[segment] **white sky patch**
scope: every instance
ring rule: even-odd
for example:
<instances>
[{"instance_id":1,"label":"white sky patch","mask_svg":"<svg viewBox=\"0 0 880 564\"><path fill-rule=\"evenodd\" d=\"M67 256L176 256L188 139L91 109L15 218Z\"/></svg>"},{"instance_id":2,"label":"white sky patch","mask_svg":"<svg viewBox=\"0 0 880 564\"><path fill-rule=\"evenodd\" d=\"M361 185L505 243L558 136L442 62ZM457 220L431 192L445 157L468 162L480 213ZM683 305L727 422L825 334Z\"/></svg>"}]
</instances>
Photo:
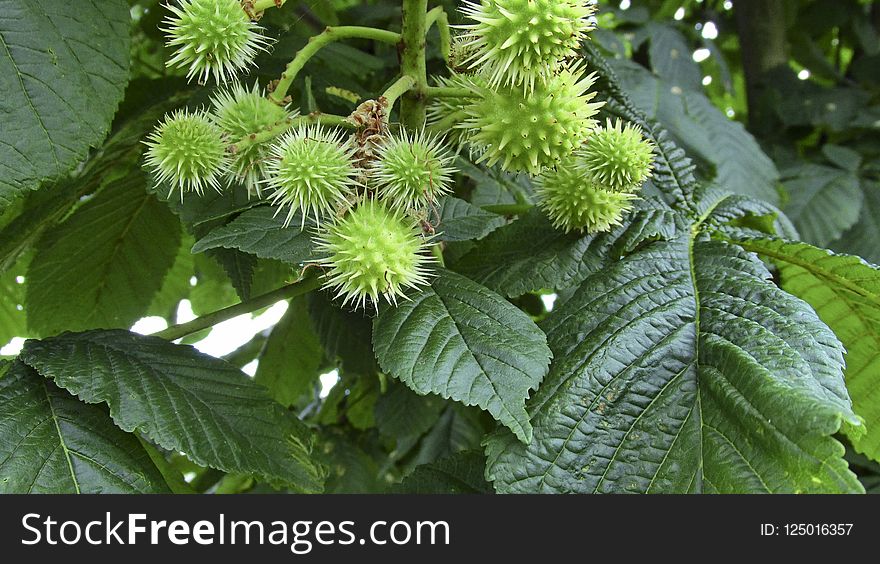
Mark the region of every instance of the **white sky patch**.
<instances>
[{"instance_id":1,"label":"white sky patch","mask_svg":"<svg viewBox=\"0 0 880 564\"><path fill-rule=\"evenodd\" d=\"M631 4L631 0L621 0L619 7L622 10L626 10L630 8Z\"/></svg>"},{"instance_id":2,"label":"white sky patch","mask_svg":"<svg viewBox=\"0 0 880 564\"><path fill-rule=\"evenodd\" d=\"M692 57L693 60L698 63L702 62L709 58L711 54L710 50L706 48L701 48L694 51Z\"/></svg>"},{"instance_id":3,"label":"white sky patch","mask_svg":"<svg viewBox=\"0 0 880 564\"><path fill-rule=\"evenodd\" d=\"M711 84L713 79L712 78L711 76L707 75L708 76L704 76L702 80L702 84L705 86L707 86Z\"/></svg>"},{"instance_id":4,"label":"white sky patch","mask_svg":"<svg viewBox=\"0 0 880 564\"><path fill-rule=\"evenodd\" d=\"M811 72L807 69L802 69L798 74L798 78L801 80L808 80L811 76Z\"/></svg>"},{"instance_id":5,"label":"white sky patch","mask_svg":"<svg viewBox=\"0 0 880 564\"><path fill-rule=\"evenodd\" d=\"M168 324L164 318L156 316L151 317L146 317L139 320L131 327L131 331L137 333L144 335L148 335L167 328Z\"/></svg>"},{"instance_id":6,"label":"white sky patch","mask_svg":"<svg viewBox=\"0 0 880 564\"><path fill-rule=\"evenodd\" d=\"M21 337L14 337L9 343L0 349L0 356L14 356L18 355L21 351L23 347L25 339Z\"/></svg>"},{"instance_id":7,"label":"white sky patch","mask_svg":"<svg viewBox=\"0 0 880 564\"><path fill-rule=\"evenodd\" d=\"M548 312L552 311L555 305L558 295L554 293L554 294L541 295L540 297L545 307Z\"/></svg>"},{"instance_id":8,"label":"white sky patch","mask_svg":"<svg viewBox=\"0 0 880 564\"><path fill-rule=\"evenodd\" d=\"M260 362L256 359L242 367L242 371L252 377L255 376L259 363Z\"/></svg>"},{"instance_id":9,"label":"white sky patch","mask_svg":"<svg viewBox=\"0 0 880 564\"><path fill-rule=\"evenodd\" d=\"M710 21L706 22L702 30L702 37L708 39L716 39L718 36L718 30L716 24Z\"/></svg>"},{"instance_id":10,"label":"white sky patch","mask_svg":"<svg viewBox=\"0 0 880 564\"><path fill-rule=\"evenodd\" d=\"M320 375L321 388L320 397L325 399L333 387L339 380L339 375L338 370L333 370L333 371Z\"/></svg>"},{"instance_id":11,"label":"white sky patch","mask_svg":"<svg viewBox=\"0 0 880 564\"><path fill-rule=\"evenodd\" d=\"M288 307L287 301L279 301L262 314L254 317L249 314L242 315L215 325L206 338L194 344L195 348L202 352L212 356L219 357L230 353L247 343L257 334L275 325L285 313ZM180 310L178 316L178 323L188 321L180 318Z\"/></svg>"},{"instance_id":12,"label":"white sky patch","mask_svg":"<svg viewBox=\"0 0 880 564\"><path fill-rule=\"evenodd\" d=\"M684 7L679 7L675 13L674 15L674 19L678 21L682 20L685 16L686 12Z\"/></svg>"}]
</instances>

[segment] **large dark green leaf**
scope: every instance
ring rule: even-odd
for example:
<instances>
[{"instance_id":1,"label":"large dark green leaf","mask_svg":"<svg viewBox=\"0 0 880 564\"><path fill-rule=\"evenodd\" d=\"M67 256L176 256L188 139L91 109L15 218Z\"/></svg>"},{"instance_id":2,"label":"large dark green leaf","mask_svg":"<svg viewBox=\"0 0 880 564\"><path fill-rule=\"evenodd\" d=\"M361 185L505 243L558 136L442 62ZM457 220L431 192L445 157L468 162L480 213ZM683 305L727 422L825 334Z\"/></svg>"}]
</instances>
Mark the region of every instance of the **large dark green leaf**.
<instances>
[{"instance_id":1,"label":"large dark green leaf","mask_svg":"<svg viewBox=\"0 0 880 564\"><path fill-rule=\"evenodd\" d=\"M534 209L520 219L493 232L454 265L457 270L493 290L509 297L514 297L544 289L561 289L575 286L602 266L607 259L623 256L644 242L671 236L674 229L674 219L671 211L660 207L659 201L658 208L641 210L634 213L626 224L606 234L584 236L577 233L566 234L555 228L539 209Z\"/></svg>"},{"instance_id":2,"label":"large dark green leaf","mask_svg":"<svg viewBox=\"0 0 880 564\"><path fill-rule=\"evenodd\" d=\"M860 215L855 225L838 240L830 244L832 249L842 252L857 255L875 264L880 264L880 212L880 182L862 180L861 185L864 199Z\"/></svg>"},{"instance_id":3,"label":"large dark green leaf","mask_svg":"<svg viewBox=\"0 0 880 564\"><path fill-rule=\"evenodd\" d=\"M70 333L41 341L28 341L20 357L42 374L88 403L107 402L114 422L125 431L139 431L164 448L182 452L194 462L232 473L255 474L306 492L320 491L322 484L322 472L311 460L311 436L305 426L270 398L265 389L239 370L224 362L202 354L187 346L175 345L160 339L117 330Z\"/></svg>"},{"instance_id":4,"label":"large dark green leaf","mask_svg":"<svg viewBox=\"0 0 880 564\"><path fill-rule=\"evenodd\" d=\"M493 493L491 485L484 480L485 458L482 453L469 451L456 454L430 464L419 466L398 485L393 488L393 493L424 494L480 494Z\"/></svg>"},{"instance_id":5,"label":"large dark green leaf","mask_svg":"<svg viewBox=\"0 0 880 564\"><path fill-rule=\"evenodd\" d=\"M313 226L311 222L306 223L306 229L301 229L300 219L295 218L288 227L284 227L284 215L277 213L277 207L261 206L246 211L228 224L213 230L199 240L193 248L193 252L198 253L206 250L219 248L236 249L262 258L279 260L295 265L314 259L310 230Z\"/></svg>"},{"instance_id":6,"label":"large dark green leaf","mask_svg":"<svg viewBox=\"0 0 880 564\"><path fill-rule=\"evenodd\" d=\"M857 176L851 172L832 167L807 163L789 172L783 183L790 199L785 208L785 212L795 224L804 241L821 246L827 245L838 238L855 224L859 217L863 196Z\"/></svg>"},{"instance_id":7,"label":"large dark green leaf","mask_svg":"<svg viewBox=\"0 0 880 564\"><path fill-rule=\"evenodd\" d=\"M180 223L166 206L145 190L145 180L142 174L134 173L108 185L97 195L81 207L59 227L47 232L38 244L36 254L28 271L27 296L28 326L40 335L51 335L65 330L128 327L147 312L155 294L161 289L165 276L174 262L180 243L181 234Z\"/></svg>"},{"instance_id":8,"label":"large dark green leaf","mask_svg":"<svg viewBox=\"0 0 880 564\"><path fill-rule=\"evenodd\" d=\"M506 221L503 217L486 211L463 200L449 196L443 199L437 212L431 218L432 224L438 235L438 239L446 241L464 241L482 238L496 229L504 225Z\"/></svg>"},{"instance_id":9,"label":"large dark green leaf","mask_svg":"<svg viewBox=\"0 0 880 564\"><path fill-rule=\"evenodd\" d=\"M772 203L779 203L779 194L776 186L779 175L775 165L763 152L754 137L746 131L741 123L731 120L713 105L709 99L698 90L691 90L656 77L639 65L628 61L619 60L614 62L623 87L636 105L651 119L659 120L694 156L698 156L713 166L715 174L713 180L715 184L729 191L762 199Z\"/></svg>"},{"instance_id":10,"label":"large dark green leaf","mask_svg":"<svg viewBox=\"0 0 880 564\"><path fill-rule=\"evenodd\" d=\"M861 491L861 487L845 463L843 446L831 436L846 426L859 427L843 382L843 347L807 304L775 287L765 266L754 256L731 244L694 238L695 226L675 240L657 242L585 280L575 294L551 314L544 327L556 359L550 373L529 405L535 439L526 446L502 430L488 442L488 475L500 492L822 492Z\"/></svg>"},{"instance_id":11,"label":"large dark green leaf","mask_svg":"<svg viewBox=\"0 0 880 564\"><path fill-rule=\"evenodd\" d=\"M272 331L260 355L255 380L269 389L274 399L283 405L290 406L312 389L319 375L319 370L323 357L323 350L313 328L309 317L305 297L300 297L291 302L288 310Z\"/></svg>"},{"instance_id":12,"label":"large dark green leaf","mask_svg":"<svg viewBox=\"0 0 880 564\"><path fill-rule=\"evenodd\" d=\"M126 433L115 426L104 408L83 403L41 376L18 360L10 366L4 377L0 366L0 493L171 493L161 474L136 436Z\"/></svg>"},{"instance_id":13,"label":"large dark green leaf","mask_svg":"<svg viewBox=\"0 0 880 564\"><path fill-rule=\"evenodd\" d=\"M3 122L0 137L0 208L4 208L23 191L35 189L45 180L61 177L86 156L90 147L100 143L106 135L128 79L129 59L129 8L125 0L0 0L0 105Z\"/></svg>"},{"instance_id":14,"label":"large dark green leaf","mask_svg":"<svg viewBox=\"0 0 880 564\"><path fill-rule=\"evenodd\" d=\"M527 315L496 294L464 277L442 269L430 286L396 307L383 310L374 323L373 340L377 357L383 369L420 394L435 393L467 404L480 406L513 431L521 441L530 441L532 430L524 405L529 393L538 386L546 373L550 355L544 335Z\"/></svg>"},{"instance_id":15,"label":"large dark green leaf","mask_svg":"<svg viewBox=\"0 0 880 564\"><path fill-rule=\"evenodd\" d=\"M748 239L739 243L747 249L769 258L780 268L782 287L787 291L807 301L831 328L846 347L846 383L856 414L865 419L867 431L864 435L857 433L850 437L856 449L876 460L880 460L880 268L866 263L858 257L837 254L802 243L765 239Z\"/></svg>"}]
</instances>

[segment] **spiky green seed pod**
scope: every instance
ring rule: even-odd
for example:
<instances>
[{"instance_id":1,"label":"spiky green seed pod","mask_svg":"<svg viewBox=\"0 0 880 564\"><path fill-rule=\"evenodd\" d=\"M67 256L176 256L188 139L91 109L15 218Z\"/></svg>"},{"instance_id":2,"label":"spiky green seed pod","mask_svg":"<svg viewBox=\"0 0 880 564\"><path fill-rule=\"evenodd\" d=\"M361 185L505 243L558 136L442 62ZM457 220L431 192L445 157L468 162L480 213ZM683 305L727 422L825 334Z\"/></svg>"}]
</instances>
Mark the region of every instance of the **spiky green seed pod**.
<instances>
[{"instance_id":1,"label":"spiky green seed pod","mask_svg":"<svg viewBox=\"0 0 880 564\"><path fill-rule=\"evenodd\" d=\"M652 175L654 146L651 141L643 137L641 129L629 123L624 127L619 119L612 125L610 118L604 128L599 128L591 134L583 148L579 153L579 157L595 181L608 190L619 192L625 192L640 188L644 181Z\"/></svg>"},{"instance_id":2,"label":"spiky green seed pod","mask_svg":"<svg viewBox=\"0 0 880 564\"><path fill-rule=\"evenodd\" d=\"M266 98L256 83L250 90L237 83L230 88L220 91L212 99L214 121L227 135L230 140L237 141L249 135L271 127L296 116L297 112L289 112ZM247 145L232 156L229 171L231 179L242 183L247 187L249 194L259 196L261 192L259 182L265 175L265 166L271 144L264 142Z\"/></svg>"},{"instance_id":3,"label":"spiky green seed pod","mask_svg":"<svg viewBox=\"0 0 880 564\"><path fill-rule=\"evenodd\" d=\"M477 2L466 1L462 9L463 14L475 23L464 25L466 44L476 52L467 61L471 68L475 68L485 75L492 86L522 86L530 92L535 84L556 73L562 61L576 55L585 34L595 28L592 19L596 9L590 0L481 0Z\"/></svg>"},{"instance_id":4,"label":"spiky green seed pod","mask_svg":"<svg viewBox=\"0 0 880 564\"><path fill-rule=\"evenodd\" d=\"M285 225L289 224L297 212L301 212L303 227L307 216L312 216L319 226L322 217L332 216L345 207L358 184L356 179L359 172L354 160L356 148L339 130L328 131L316 126L300 126L283 135L270 149L270 158L266 167L267 176L263 183L274 192L270 197L273 204L288 208Z\"/></svg>"},{"instance_id":5,"label":"spiky green seed pod","mask_svg":"<svg viewBox=\"0 0 880 564\"><path fill-rule=\"evenodd\" d=\"M404 291L428 284L429 264L434 260L430 252L430 243L422 234L416 223L406 218L401 212L390 209L377 199L367 199L356 206L346 215L319 233L316 248L327 256L319 262L326 267L325 287L334 290L337 298L342 297L344 305L350 303L357 307L365 307L368 300L377 305L380 295L395 306L399 298L407 299Z\"/></svg>"},{"instance_id":6,"label":"spiky green seed pod","mask_svg":"<svg viewBox=\"0 0 880 564\"><path fill-rule=\"evenodd\" d=\"M182 202L185 192L194 192L201 195L205 186L209 186L220 192L220 178L226 173L229 162L222 131L204 111L178 110L169 115L154 129L145 142L148 148L146 152L145 162L152 170L159 183L167 183L171 185L169 196L175 189L179 189Z\"/></svg>"},{"instance_id":7,"label":"spiky green seed pod","mask_svg":"<svg viewBox=\"0 0 880 564\"><path fill-rule=\"evenodd\" d=\"M573 163L567 163L554 170L548 170L536 180L536 192L539 198L539 205L552 221L555 227L566 231L581 230L590 233L604 232L621 223L624 215L632 209L632 201L638 197L633 194L624 192L614 192L606 190L596 184L582 167Z\"/></svg>"},{"instance_id":8,"label":"spiky green seed pod","mask_svg":"<svg viewBox=\"0 0 880 564\"><path fill-rule=\"evenodd\" d=\"M464 108L467 117L458 127L470 130L469 142L482 153L479 160L491 166L499 162L504 170L513 172L526 171L534 175L568 158L586 139L597 124L593 117L604 103L590 103L597 93L588 91L595 81L595 73L585 77L578 65L548 79L546 83L537 84L532 94L524 94L521 88L511 87L494 90L483 88L471 81L481 97L469 99Z\"/></svg>"},{"instance_id":9,"label":"spiky green seed pod","mask_svg":"<svg viewBox=\"0 0 880 564\"><path fill-rule=\"evenodd\" d=\"M420 208L435 202L450 191L451 176L456 172L452 165L454 158L443 146L441 140L422 132L411 134L405 131L387 138L380 146L377 157L371 164L371 179L376 185L379 198L392 208L405 211Z\"/></svg>"},{"instance_id":10,"label":"spiky green seed pod","mask_svg":"<svg viewBox=\"0 0 880 564\"><path fill-rule=\"evenodd\" d=\"M187 79L196 77L203 84L211 75L217 83L224 82L250 66L259 51L267 49L268 41L261 33L262 28L250 20L239 0L179 0L178 5L170 3L166 6L172 13L163 23L167 26L161 30L169 36L167 45L176 49L173 55L166 63L168 67L187 68Z\"/></svg>"}]
</instances>

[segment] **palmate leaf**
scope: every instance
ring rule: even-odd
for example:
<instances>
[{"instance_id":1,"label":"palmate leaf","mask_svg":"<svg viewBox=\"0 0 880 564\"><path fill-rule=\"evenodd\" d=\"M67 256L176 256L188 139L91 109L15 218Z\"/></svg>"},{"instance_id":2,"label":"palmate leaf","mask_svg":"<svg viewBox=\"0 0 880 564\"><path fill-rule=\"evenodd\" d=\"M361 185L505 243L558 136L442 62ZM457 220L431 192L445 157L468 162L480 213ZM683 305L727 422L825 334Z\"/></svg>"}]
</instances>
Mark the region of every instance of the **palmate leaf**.
<instances>
[{"instance_id":1,"label":"palmate leaf","mask_svg":"<svg viewBox=\"0 0 880 564\"><path fill-rule=\"evenodd\" d=\"M39 335L51 335L65 330L128 327L147 312L154 296L162 287L165 276L174 262L180 243L181 231L179 222L166 206L145 190L145 178L137 171L111 183L74 213L60 226L46 233L38 243L36 253L28 271L26 297L29 327Z\"/></svg>"},{"instance_id":2,"label":"palmate leaf","mask_svg":"<svg viewBox=\"0 0 880 564\"><path fill-rule=\"evenodd\" d=\"M295 404L300 398L311 390L319 376L319 370L323 357L323 350L311 324L305 298L300 297L291 301L287 311L279 322L273 329L260 355L255 381L268 388L273 398L281 404L287 407Z\"/></svg>"},{"instance_id":3,"label":"palmate leaf","mask_svg":"<svg viewBox=\"0 0 880 564\"><path fill-rule=\"evenodd\" d=\"M489 212L466 201L448 195L442 199L437 210L432 213L430 219L439 240L448 241L463 241L480 239L506 223L505 217Z\"/></svg>"},{"instance_id":4,"label":"palmate leaf","mask_svg":"<svg viewBox=\"0 0 880 564\"><path fill-rule=\"evenodd\" d=\"M491 486L484 480L485 458L480 452L465 451L437 461L433 463L419 466L399 484L392 488L392 493L419 494L493 494Z\"/></svg>"},{"instance_id":5,"label":"palmate leaf","mask_svg":"<svg viewBox=\"0 0 880 564\"><path fill-rule=\"evenodd\" d=\"M0 493L171 493L169 489L147 452L136 436L126 433L115 426L105 410L98 406L84 404L40 375L19 360L9 366L5 375L0 365Z\"/></svg>"},{"instance_id":6,"label":"palmate leaf","mask_svg":"<svg viewBox=\"0 0 880 564\"><path fill-rule=\"evenodd\" d=\"M733 245L694 235L699 229L694 225L675 240L656 242L587 279L570 299L553 312L544 326L556 359L548 377L529 404L535 439L526 446L504 431L489 439L487 474L499 492L823 492L860 491L861 487L843 459L844 447L831 436L845 426L860 426L843 384L843 347L807 304L777 288L763 264L753 255Z\"/></svg>"},{"instance_id":7,"label":"palmate leaf","mask_svg":"<svg viewBox=\"0 0 880 564\"><path fill-rule=\"evenodd\" d=\"M807 163L786 174L784 185L790 199L786 206L785 211L797 228L803 240L812 244L824 246L839 238L844 232L854 226L859 217L863 196L858 177L852 172L826 166Z\"/></svg>"},{"instance_id":8,"label":"palmate leaf","mask_svg":"<svg viewBox=\"0 0 880 564\"><path fill-rule=\"evenodd\" d=\"M841 340L846 348L846 381L856 414L865 419L867 432L863 435L859 433L849 435L855 448L875 460L880 460L880 269L854 256L840 255L799 242L788 242L776 239L749 239L736 242L745 248L769 259L779 267L782 287L810 304Z\"/></svg>"},{"instance_id":9,"label":"palmate leaf","mask_svg":"<svg viewBox=\"0 0 880 564\"><path fill-rule=\"evenodd\" d=\"M38 188L41 182L63 176L88 154L89 147L101 142L106 135L128 79L130 19L129 8L125 0L0 0L0 97L3 109L3 125L0 136L0 211L24 191Z\"/></svg>"},{"instance_id":10,"label":"palmate leaf","mask_svg":"<svg viewBox=\"0 0 880 564\"><path fill-rule=\"evenodd\" d=\"M585 236L574 232L567 234L555 228L537 207L513 223L495 230L456 264L456 270L497 292L510 297L515 297L545 289L562 289L576 286L588 276L603 266L608 259L624 256L646 241L671 237L674 232L674 213L659 202L649 201L622 226L609 233Z\"/></svg>"},{"instance_id":11,"label":"palmate leaf","mask_svg":"<svg viewBox=\"0 0 880 564\"><path fill-rule=\"evenodd\" d=\"M310 432L294 416L272 400L264 389L239 370L222 361L202 354L187 346L175 345L158 338L140 336L123 330L70 333L41 341L28 341L21 354L22 360L86 403L107 403L114 422L122 429L131 432L137 430L164 448L185 453L194 462L232 473L258 475L273 483L281 483L303 492L319 492L323 482L322 469L314 465L310 455L311 443Z\"/></svg>"},{"instance_id":12,"label":"palmate leaf","mask_svg":"<svg viewBox=\"0 0 880 564\"><path fill-rule=\"evenodd\" d=\"M214 229L199 240L193 248L194 253L220 248L235 249L267 259L274 259L296 265L315 258L311 238L312 222L307 222L305 229L300 229L300 219L296 216L289 226L284 225L284 215L278 213L278 207L260 206L244 212L228 224Z\"/></svg>"},{"instance_id":13,"label":"palmate leaf","mask_svg":"<svg viewBox=\"0 0 880 564\"><path fill-rule=\"evenodd\" d=\"M383 310L374 323L373 338L374 350L383 369L420 394L434 393L471 405L478 405L514 432L517 438L526 442L531 439L532 429L524 405L530 391L537 388L546 373L551 354L543 334L527 315L493 292L458 274L441 269L429 287L411 296L411 300Z\"/></svg>"},{"instance_id":14,"label":"palmate leaf","mask_svg":"<svg viewBox=\"0 0 880 564\"><path fill-rule=\"evenodd\" d=\"M779 174L774 163L763 151L753 136L739 123L728 118L702 93L702 86L698 85L699 90L688 89L682 85L656 76L640 65L626 60L615 60L614 65L621 84L636 106L645 112L649 119L657 119L694 156L710 163L714 169L713 183L730 191L763 199L772 203L778 203L780 198L776 186Z\"/></svg>"},{"instance_id":15,"label":"palmate leaf","mask_svg":"<svg viewBox=\"0 0 880 564\"><path fill-rule=\"evenodd\" d=\"M687 155L670 137L666 129L657 122L649 122L644 112L634 104L631 98L622 88L618 76L607 60L600 55L596 47L586 43L582 52L590 67L598 72L600 79L597 83L597 90L606 94L607 100L605 111L641 127L645 135L656 144L654 168L653 184L663 195L669 203L688 209L693 208L693 194L699 186L694 175L695 166Z\"/></svg>"}]
</instances>

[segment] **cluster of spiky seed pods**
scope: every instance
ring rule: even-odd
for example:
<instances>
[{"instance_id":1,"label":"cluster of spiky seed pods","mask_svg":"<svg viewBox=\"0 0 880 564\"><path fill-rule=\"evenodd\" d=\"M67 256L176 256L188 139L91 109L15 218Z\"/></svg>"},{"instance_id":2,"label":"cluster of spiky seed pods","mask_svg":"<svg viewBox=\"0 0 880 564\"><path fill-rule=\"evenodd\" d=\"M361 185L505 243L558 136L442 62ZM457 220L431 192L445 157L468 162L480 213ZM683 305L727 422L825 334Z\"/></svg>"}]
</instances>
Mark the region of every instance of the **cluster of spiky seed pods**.
<instances>
[{"instance_id":1,"label":"cluster of spiky seed pods","mask_svg":"<svg viewBox=\"0 0 880 564\"><path fill-rule=\"evenodd\" d=\"M424 233L419 222L451 188L454 158L443 138L422 132L385 133L371 158L362 158L357 136L295 119L298 113L274 102L255 84L250 89L233 80L270 44L248 11L248 0L176 0L165 23L169 46L176 50L167 64L186 69L189 78L205 82L212 77L220 86L208 109L180 110L167 115L148 138L145 162L158 181L174 192L202 194L206 187L219 191L232 184L245 184L251 197L264 198L283 216L285 227L314 229L318 263L324 267L325 284L347 303L362 307L381 299L395 304L409 290L429 283L432 238ZM539 203L557 227L565 230L604 231L619 223L651 170L652 148L635 126L609 123L603 129L594 118L603 104L592 101L595 75L588 75L575 58L582 39L593 27L594 5L588 0L482 0L464 2L463 13L470 21L455 40L456 73L438 81L452 96L436 98L430 113L431 120L449 125L449 141L468 146L486 165L535 176ZM281 131L268 139L255 133Z\"/></svg>"}]
</instances>

